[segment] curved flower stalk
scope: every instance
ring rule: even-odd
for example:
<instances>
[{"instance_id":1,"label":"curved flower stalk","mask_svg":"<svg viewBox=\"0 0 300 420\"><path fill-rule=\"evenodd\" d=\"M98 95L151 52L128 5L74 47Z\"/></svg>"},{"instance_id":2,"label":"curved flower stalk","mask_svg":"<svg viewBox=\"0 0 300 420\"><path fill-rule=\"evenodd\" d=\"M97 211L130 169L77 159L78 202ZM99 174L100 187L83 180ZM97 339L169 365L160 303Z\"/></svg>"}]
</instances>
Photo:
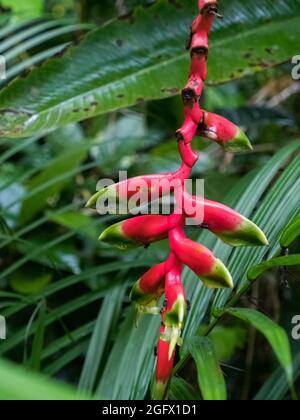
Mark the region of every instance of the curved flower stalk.
<instances>
[{"instance_id":1,"label":"curved flower stalk","mask_svg":"<svg viewBox=\"0 0 300 420\"><path fill-rule=\"evenodd\" d=\"M177 172L157 175L148 175L131 179L101 190L88 203L91 207L104 195L112 196L120 202L128 202L131 197L142 190L145 195L140 198L140 202L147 201L153 191L161 198L166 192L158 181L177 181L173 189L176 205L174 213L169 215L144 215L125 220L106 229L100 236L101 240L124 250L141 246L146 247L152 243L164 239L169 239L170 253L168 259L147 271L133 286L130 297L137 307L138 312L161 315L161 323L158 344L156 371L151 388L153 399L163 399L167 397L169 380L171 376L177 345L181 345L181 335L187 313L187 303L184 289L181 280L181 273L184 266L190 268L207 287L212 289L232 288L234 284L232 277L225 265L210 250L186 237L184 230L188 218L193 218L193 224L201 228L208 229L226 243L232 246L265 246L269 243L263 232L252 222L235 211L221 204L188 194L184 187L184 182L190 175L192 169L199 157L192 147L192 140L198 134L216 142L226 149L234 152L252 149L251 144L245 133L231 122L220 116L202 110L199 103L207 73L207 61L209 50L208 37L215 17L221 17L218 12L218 4L216 0L198 0L199 13L192 25L190 38L187 46L190 51L191 63L188 83L181 92L184 106L184 123L176 132L181 160L181 167ZM165 294L165 300L162 310L159 306L159 301ZM138 184L143 181L143 188Z\"/></svg>"}]
</instances>

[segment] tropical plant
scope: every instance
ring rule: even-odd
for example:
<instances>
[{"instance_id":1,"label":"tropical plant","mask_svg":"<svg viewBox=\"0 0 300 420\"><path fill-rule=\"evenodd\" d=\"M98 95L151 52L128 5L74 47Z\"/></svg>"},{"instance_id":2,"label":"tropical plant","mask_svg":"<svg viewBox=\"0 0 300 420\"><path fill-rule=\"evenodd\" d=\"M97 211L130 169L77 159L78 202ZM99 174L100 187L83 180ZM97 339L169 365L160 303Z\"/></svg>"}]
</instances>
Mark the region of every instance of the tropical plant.
<instances>
[{"instance_id":1,"label":"tropical plant","mask_svg":"<svg viewBox=\"0 0 300 420\"><path fill-rule=\"evenodd\" d=\"M137 279L150 269L150 282L164 276L157 261L165 261L169 252L167 241L153 243L147 250L133 249L126 254L98 241L98 233L114 223L131 225L140 234L144 224L138 226L134 218L124 221L113 215L99 217L95 211L85 208L99 178L117 178L118 170L127 170L130 176L148 173L174 173L177 167L177 145L172 132L182 119L180 92L187 73L189 56L182 47L196 9L195 1L157 1L129 0L113 2L80 2L78 9L64 0L50 0L31 8L24 20L20 21L19 2L10 1L0 31L0 52L7 60L7 77L0 92L1 172L0 178L1 268L0 314L6 318L7 339L0 342L0 399L69 398L143 399L148 397L155 361L154 351L161 317L142 314L136 327L134 309L127 298ZM198 134L203 136L209 127L224 122L215 115L220 113L243 127L254 144L254 153L245 152L235 155L197 137L192 142L200 157L191 174L193 178L205 177L207 202L224 201L223 211L233 209L262 228L269 240L269 247L248 247L233 249L221 240L229 236L217 230L187 230L196 247L202 244L227 265L234 282L234 289L214 291L205 287L191 270L183 269L182 281L187 299L191 301L181 338L175 337L182 345L176 357L168 397L175 400L216 399L296 399L299 393L300 362L297 341L289 341L292 317L297 313L300 291L295 279L299 273L299 186L300 180L298 91L286 62L298 52L300 2L296 0L238 2L234 0L220 0L219 7L225 19L216 21L210 37L207 85L200 106L209 110ZM138 297L139 309L161 296L160 291ZM185 101L199 99L203 84L193 93L189 84L183 92ZM178 136L181 143L186 139L187 120ZM79 394L59 383L58 378L79 389ZM184 264L195 266L185 258Z\"/></svg>"}]
</instances>

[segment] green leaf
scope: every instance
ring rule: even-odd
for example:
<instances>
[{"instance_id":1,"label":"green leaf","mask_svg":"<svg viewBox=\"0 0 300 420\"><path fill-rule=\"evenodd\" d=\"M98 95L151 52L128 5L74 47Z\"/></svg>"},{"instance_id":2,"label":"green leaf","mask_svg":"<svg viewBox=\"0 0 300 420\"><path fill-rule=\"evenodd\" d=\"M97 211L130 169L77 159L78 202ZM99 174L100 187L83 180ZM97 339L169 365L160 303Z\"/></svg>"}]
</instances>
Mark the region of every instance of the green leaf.
<instances>
[{"instance_id":1,"label":"green leaf","mask_svg":"<svg viewBox=\"0 0 300 420\"><path fill-rule=\"evenodd\" d=\"M265 261L251 268L248 272L248 278L251 282L257 279L265 272L271 269L276 267L295 266L300 265L300 254L295 254L297 255L292 255L279 257L271 259L267 261Z\"/></svg>"},{"instance_id":2,"label":"green leaf","mask_svg":"<svg viewBox=\"0 0 300 420\"><path fill-rule=\"evenodd\" d=\"M0 93L0 129L2 134L11 137L22 137L77 121L149 100L164 98L178 93L185 83L188 70L189 55L184 50L184 43L191 22L196 13L196 6L193 2L161 0L147 9L138 8L130 20L114 21L90 33L80 45L69 50L63 57L50 60L38 69L34 69L26 79L18 79ZM260 71L266 68L288 60L298 53L298 41L300 34L299 16L300 4L298 0L287 0L283 2L268 0L241 2L237 0L223 0L222 5L224 20L216 23L211 39L208 83L214 84L221 83Z\"/></svg>"},{"instance_id":3,"label":"green leaf","mask_svg":"<svg viewBox=\"0 0 300 420\"><path fill-rule=\"evenodd\" d=\"M283 329L263 314L255 310L242 308L229 308L225 310L215 311L220 315L225 313L248 323L258 330L266 337L274 352L284 369L290 384L293 382L293 372L291 351L289 341L285 330Z\"/></svg>"},{"instance_id":4,"label":"green leaf","mask_svg":"<svg viewBox=\"0 0 300 420\"><path fill-rule=\"evenodd\" d=\"M40 371L41 365L41 356L44 343L45 325L44 326L46 311L46 302L43 300L41 304L37 321L37 325L35 334L32 346L32 351L31 355L30 366L33 370Z\"/></svg>"},{"instance_id":5,"label":"green leaf","mask_svg":"<svg viewBox=\"0 0 300 420\"><path fill-rule=\"evenodd\" d=\"M31 298L33 299L17 305L13 308L3 314L6 318L15 314L22 309L26 308L30 304L38 302L41 298L45 297L50 296L60 291L85 281L93 277L116 272L116 271L128 268L149 267L155 264L155 260L144 260L142 261L132 261L126 262L122 261L118 263L115 262L113 263L104 264L99 267L95 267L88 269L77 275L70 276L50 285L44 289L42 295L38 295ZM103 291L103 295L114 286L117 282L113 282L109 281L104 281L100 284ZM0 354L3 347L1 345Z\"/></svg>"},{"instance_id":6,"label":"green leaf","mask_svg":"<svg viewBox=\"0 0 300 420\"><path fill-rule=\"evenodd\" d=\"M203 337L192 337L189 343L189 347L191 354L195 361L197 367L198 377L198 381L204 400L227 400L227 394L225 380L218 361L213 343L209 338Z\"/></svg>"},{"instance_id":7,"label":"green leaf","mask_svg":"<svg viewBox=\"0 0 300 420\"><path fill-rule=\"evenodd\" d=\"M199 395L193 387L186 381L182 378L178 377L173 377L171 381L170 388L170 394L169 399L171 400L188 401L193 401L200 400L200 396Z\"/></svg>"},{"instance_id":8,"label":"green leaf","mask_svg":"<svg viewBox=\"0 0 300 420\"><path fill-rule=\"evenodd\" d=\"M2 359L0 362L0 399L3 400L7 399L8 400L76 400L89 399L80 395L70 387L49 379L44 376L29 372L21 367L12 364Z\"/></svg>"},{"instance_id":9,"label":"green leaf","mask_svg":"<svg viewBox=\"0 0 300 420\"><path fill-rule=\"evenodd\" d=\"M286 228L282 234L282 235L280 239L280 244L282 248L288 248L300 235L300 216L297 216Z\"/></svg>"},{"instance_id":10,"label":"green leaf","mask_svg":"<svg viewBox=\"0 0 300 420\"><path fill-rule=\"evenodd\" d=\"M46 314L44 323L45 327L46 327L56 322L61 318L80 309L85 307L100 299L105 295L105 291L102 288L94 292L87 293L60 306L56 309ZM5 353L23 342L25 336L28 338L32 335L37 327L37 320L31 324L29 329L25 327L19 330L2 343L1 342L0 353L1 355Z\"/></svg>"}]
</instances>

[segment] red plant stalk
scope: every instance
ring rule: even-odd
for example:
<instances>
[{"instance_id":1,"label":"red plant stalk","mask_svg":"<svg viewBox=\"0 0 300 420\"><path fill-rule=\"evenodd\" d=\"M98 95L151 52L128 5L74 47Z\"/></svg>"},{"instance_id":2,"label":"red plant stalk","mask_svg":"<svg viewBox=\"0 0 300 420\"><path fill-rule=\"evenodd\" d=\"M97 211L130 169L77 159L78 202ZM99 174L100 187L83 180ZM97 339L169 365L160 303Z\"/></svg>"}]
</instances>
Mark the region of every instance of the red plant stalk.
<instances>
[{"instance_id":1,"label":"red plant stalk","mask_svg":"<svg viewBox=\"0 0 300 420\"><path fill-rule=\"evenodd\" d=\"M101 234L100 239L121 249L128 249L140 246L146 247L153 242L168 238L170 247L170 254L167 260L155 266L145 273L133 286L130 297L140 313L161 314L161 325L158 343L156 370L151 389L153 399L165 399L168 394L168 387L172 372L176 351L176 344L181 345L181 335L186 316L186 298L181 279L182 268L187 265L208 288L232 288L234 284L233 280L226 266L209 250L202 245L187 238L184 229L187 219L192 218L195 225L209 230L225 242L233 246L266 246L268 242L263 232L252 222L235 211L221 204L190 195L185 191L184 182L189 178L192 169L200 156L192 149L191 141L198 134L217 142L227 150L236 152L251 149L251 145L246 135L231 122L220 116L204 111L200 108L199 101L207 74L207 61L209 49L208 38L215 16L219 17L217 0L198 0L199 14L192 24L191 37L188 47L191 55L191 63L188 83L181 92L184 106L184 123L176 133L182 163L180 169L174 173L142 176L123 181L116 185L102 189L90 199L88 206L93 206L101 199L114 198L119 202L126 203L138 193L140 205L150 201L153 191L158 198L170 192L170 188L163 188L170 182L176 181L171 189L174 195L177 206L174 213L166 216L160 215L144 215L125 220L108 228ZM162 311L159 306L159 301L165 294L165 303Z\"/></svg>"}]
</instances>

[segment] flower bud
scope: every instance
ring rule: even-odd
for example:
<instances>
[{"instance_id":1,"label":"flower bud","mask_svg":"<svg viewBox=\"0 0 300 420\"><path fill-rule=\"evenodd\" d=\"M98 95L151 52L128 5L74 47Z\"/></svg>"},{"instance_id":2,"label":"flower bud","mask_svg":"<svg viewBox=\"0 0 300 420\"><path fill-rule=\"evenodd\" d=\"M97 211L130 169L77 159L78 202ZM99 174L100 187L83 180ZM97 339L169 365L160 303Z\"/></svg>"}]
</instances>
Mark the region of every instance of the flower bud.
<instances>
[{"instance_id":1,"label":"flower bud","mask_svg":"<svg viewBox=\"0 0 300 420\"><path fill-rule=\"evenodd\" d=\"M212 252L202 245L187 238L184 233L178 230L172 230L170 234L171 247L177 258L181 260L183 264L187 265L201 280L208 288L233 288L233 281L231 275L226 267L221 260L217 259Z\"/></svg>"},{"instance_id":2,"label":"flower bud","mask_svg":"<svg viewBox=\"0 0 300 420\"><path fill-rule=\"evenodd\" d=\"M199 221L199 225L202 225L206 227L223 241L228 244L235 247L248 246L268 246L268 241L265 235L259 227L251 221L234 210L222 204L204 199L204 200L197 197L185 196L184 200L190 200L193 204L189 204L189 208L195 208L195 214L189 217L194 218L197 218L197 206L204 206L204 220Z\"/></svg>"},{"instance_id":3,"label":"flower bud","mask_svg":"<svg viewBox=\"0 0 300 420\"><path fill-rule=\"evenodd\" d=\"M223 117L209 112L204 112L204 116L202 121L199 126L198 131L198 135L205 137L214 141L218 143L223 146L225 150L233 153L235 152L252 150L252 146L247 136L241 129L231 122Z\"/></svg>"},{"instance_id":4,"label":"flower bud","mask_svg":"<svg viewBox=\"0 0 300 420\"><path fill-rule=\"evenodd\" d=\"M165 262L153 267L149 270L135 283L133 287L130 295L130 299L139 307L156 307L158 301L163 294L165 289Z\"/></svg>"},{"instance_id":5,"label":"flower bud","mask_svg":"<svg viewBox=\"0 0 300 420\"><path fill-rule=\"evenodd\" d=\"M185 144L185 142L181 140L179 140L179 152L183 162L189 167L192 168L195 164L199 158L199 157L198 153L194 152L190 144Z\"/></svg>"},{"instance_id":6,"label":"flower bud","mask_svg":"<svg viewBox=\"0 0 300 420\"><path fill-rule=\"evenodd\" d=\"M174 363L175 353L175 349L173 352L170 359L169 354L170 346L170 342L166 341L162 338L165 333L165 327L162 325L160 329L160 335L158 343L157 352L157 359L155 377L152 384L151 389L151 396L153 400L164 400L167 396L168 387L171 376Z\"/></svg>"},{"instance_id":7,"label":"flower bud","mask_svg":"<svg viewBox=\"0 0 300 420\"><path fill-rule=\"evenodd\" d=\"M115 224L107 228L100 236L99 240L110 244L122 250L130 249L142 246L146 246L154 242L167 238L169 228L169 221L168 216L152 215L145 215L132 218Z\"/></svg>"}]
</instances>

